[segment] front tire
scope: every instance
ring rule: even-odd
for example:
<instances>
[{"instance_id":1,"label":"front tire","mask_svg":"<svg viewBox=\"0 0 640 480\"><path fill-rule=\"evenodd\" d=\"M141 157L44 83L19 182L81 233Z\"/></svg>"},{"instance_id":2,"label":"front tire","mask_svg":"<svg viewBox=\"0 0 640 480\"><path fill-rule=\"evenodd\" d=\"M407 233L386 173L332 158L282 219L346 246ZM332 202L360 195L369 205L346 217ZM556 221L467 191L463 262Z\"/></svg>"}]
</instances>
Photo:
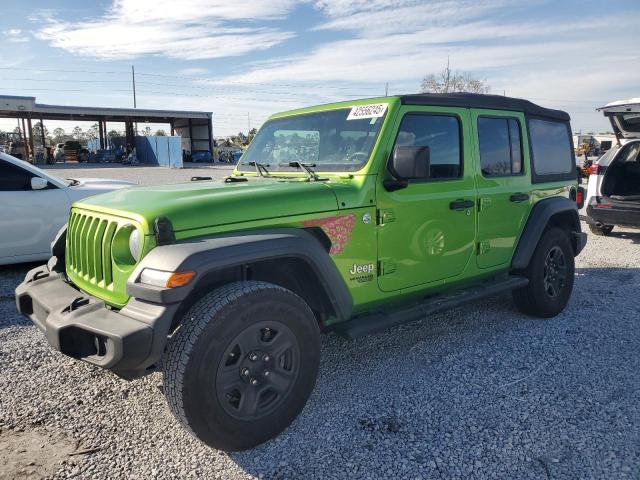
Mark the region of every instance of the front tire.
<instances>
[{"instance_id":1,"label":"front tire","mask_svg":"<svg viewBox=\"0 0 640 480\"><path fill-rule=\"evenodd\" d=\"M164 392L171 410L180 423L195 436L211 447L226 451L238 451L254 447L278 435L293 421L303 408L314 386L319 366L320 346L319 329L314 315L302 299L287 289L266 282L246 281L228 284L204 296L187 311L180 326L171 338L163 360L164 376Z\"/></svg>"},{"instance_id":2,"label":"front tire","mask_svg":"<svg viewBox=\"0 0 640 480\"><path fill-rule=\"evenodd\" d=\"M571 296L574 280L574 252L566 232L558 228L552 228L544 232L527 267L523 273L529 280L529 284L525 287L513 291L513 298L516 305L521 311L527 314L545 318L549 318L557 315L564 310Z\"/></svg>"},{"instance_id":3,"label":"front tire","mask_svg":"<svg viewBox=\"0 0 640 480\"><path fill-rule=\"evenodd\" d=\"M594 224L589 224L589 228L592 233L596 235L603 236L608 236L612 231L614 227L613 225L603 225L599 226Z\"/></svg>"}]
</instances>

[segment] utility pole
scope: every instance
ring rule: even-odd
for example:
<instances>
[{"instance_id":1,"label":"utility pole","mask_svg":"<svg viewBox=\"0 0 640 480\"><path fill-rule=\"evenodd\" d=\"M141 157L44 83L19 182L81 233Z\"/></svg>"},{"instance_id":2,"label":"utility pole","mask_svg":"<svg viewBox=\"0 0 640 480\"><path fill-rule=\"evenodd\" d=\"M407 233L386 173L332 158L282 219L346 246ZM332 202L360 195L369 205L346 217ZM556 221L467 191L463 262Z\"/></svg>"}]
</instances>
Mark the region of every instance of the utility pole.
<instances>
[{"instance_id":1,"label":"utility pole","mask_svg":"<svg viewBox=\"0 0 640 480\"><path fill-rule=\"evenodd\" d=\"M388 90L389 86L388 82L386 83L385 84L385 97L388 96Z\"/></svg>"},{"instance_id":2,"label":"utility pole","mask_svg":"<svg viewBox=\"0 0 640 480\"><path fill-rule=\"evenodd\" d=\"M445 82L445 92L447 92L447 93L451 91L450 88L450 60L448 55L447 57L446 77Z\"/></svg>"},{"instance_id":3,"label":"utility pole","mask_svg":"<svg viewBox=\"0 0 640 480\"><path fill-rule=\"evenodd\" d=\"M136 96L135 73L135 70L133 65L131 66L132 72L132 77L133 97L134 109L138 108L137 107ZM136 136L138 132L137 127L137 122L135 122L135 134Z\"/></svg>"},{"instance_id":4,"label":"utility pole","mask_svg":"<svg viewBox=\"0 0 640 480\"><path fill-rule=\"evenodd\" d=\"M247 113L248 129L247 136L247 138L251 129L250 124L250 112Z\"/></svg>"},{"instance_id":5,"label":"utility pole","mask_svg":"<svg viewBox=\"0 0 640 480\"><path fill-rule=\"evenodd\" d=\"M132 76L132 80L133 96L133 100L134 108L137 108L136 99L136 94L135 75L135 70L133 65L131 66Z\"/></svg>"}]
</instances>

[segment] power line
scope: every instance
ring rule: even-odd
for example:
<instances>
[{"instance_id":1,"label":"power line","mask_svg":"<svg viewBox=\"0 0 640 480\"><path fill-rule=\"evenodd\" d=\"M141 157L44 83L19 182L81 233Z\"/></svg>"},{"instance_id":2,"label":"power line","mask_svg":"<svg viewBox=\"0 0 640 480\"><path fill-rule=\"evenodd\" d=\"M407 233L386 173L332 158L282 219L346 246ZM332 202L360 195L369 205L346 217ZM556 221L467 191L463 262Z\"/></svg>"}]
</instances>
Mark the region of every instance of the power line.
<instances>
[{"instance_id":1,"label":"power line","mask_svg":"<svg viewBox=\"0 0 640 480\"><path fill-rule=\"evenodd\" d=\"M69 89L47 88L15 88L9 87L10 90L15 91L22 91L29 92L36 91L59 92L81 92L96 93L95 90L77 89ZM130 93L130 90L111 90L108 92L126 92ZM6 88L8 87L3 87Z\"/></svg>"},{"instance_id":2,"label":"power line","mask_svg":"<svg viewBox=\"0 0 640 480\"><path fill-rule=\"evenodd\" d=\"M70 73L76 73L99 74L127 74L130 72L124 71L94 71L84 70L62 69L55 69L45 68L47 69L40 68L18 67L0 67L0 70L9 70L16 71L14 70L28 71L47 72Z\"/></svg>"},{"instance_id":3,"label":"power line","mask_svg":"<svg viewBox=\"0 0 640 480\"><path fill-rule=\"evenodd\" d=\"M146 76L168 78L187 79L185 80L212 82L212 86L216 86L228 84L241 85L268 86L291 88L320 88L338 90L347 90L356 88L364 90L378 90L378 87L355 87L343 86L321 85L311 85L306 83L294 84L284 84L265 82L222 81L213 80L212 78L181 75L162 74L154 73L138 72L138 76ZM65 73L105 74L120 74L127 75L131 72L125 71L101 71L74 69L53 69L49 68L11 67L0 67L0 70L9 70L14 71L18 69L22 71L50 72Z\"/></svg>"}]
</instances>

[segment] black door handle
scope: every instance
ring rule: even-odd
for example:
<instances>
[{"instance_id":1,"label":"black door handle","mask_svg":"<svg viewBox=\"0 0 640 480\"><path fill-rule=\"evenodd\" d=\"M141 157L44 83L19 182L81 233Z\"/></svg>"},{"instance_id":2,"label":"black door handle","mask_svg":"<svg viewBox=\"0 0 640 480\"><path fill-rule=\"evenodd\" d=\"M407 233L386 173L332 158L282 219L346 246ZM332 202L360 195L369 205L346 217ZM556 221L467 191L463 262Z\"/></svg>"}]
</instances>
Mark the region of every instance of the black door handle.
<instances>
[{"instance_id":1,"label":"black door handle","mask_svg":"<svg viewBox=\"0 0 640 480\"><path fill-rule=\"evenodd\" d=\"M529 195L525 193L517 193L510 196L510 201L513 202L521 202L526 201L529 199Z\"/></svg>"},{"instance_id":2,"label":"black door handle","mask_svg":"<svg viewBox=\"0 0 640 480\"><path fill-rule=\"evenodd\" d=\"M475 205L474 201L470 200L458 199L460 200L452 201L449 205L450 209L455 210L461 210L471 208Z\"/></svg>"}]
</instances>

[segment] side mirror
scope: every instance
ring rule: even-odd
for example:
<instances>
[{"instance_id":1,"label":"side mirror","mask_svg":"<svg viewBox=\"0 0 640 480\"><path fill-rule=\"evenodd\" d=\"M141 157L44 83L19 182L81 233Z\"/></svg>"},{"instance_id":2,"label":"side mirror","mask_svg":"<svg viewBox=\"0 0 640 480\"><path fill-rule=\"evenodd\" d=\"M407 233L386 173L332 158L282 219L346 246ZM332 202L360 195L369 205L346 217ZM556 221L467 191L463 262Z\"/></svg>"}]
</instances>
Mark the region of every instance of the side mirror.
<instances>
[{"instance_id":1,"label":"side mirror","mask_svg":"<svg viewBox=\"0 0 640 480\"><path fill-rule=\"evenodd\" d=\"M389 169L391 173L396 179L386 180L383 183L385 189L390 192L401 189L406 188L410 179L425 179L429 177L430 165L430 154L429 147L425 146L420 147L412 146L395 146L393 152L391 162Z\"/></svg>"},{"instance_id":2,"label":"side mirror","mask_svg":"<svg viewBox=\"0 0 640 480\"><path fill-rule=\"evenodd\" d=\"M394 177L399 180L424 179L429 177L430 163L430 154L429 147L425 146L396 146L393 151L391 163L390 167L390 171Z\"/></svg>"},{"instance_id":3,"label":"side mirror","mask_svg":"<svg viewBox=\"0 0 640 480\"><path fill-rule=\"evenodd\" d=\"M47 180L40 177L34 176L33 178L32 176L30 183L32 191L33 190L39 190L47 188L48 184Z\"/></svg>"}]
</instances>

